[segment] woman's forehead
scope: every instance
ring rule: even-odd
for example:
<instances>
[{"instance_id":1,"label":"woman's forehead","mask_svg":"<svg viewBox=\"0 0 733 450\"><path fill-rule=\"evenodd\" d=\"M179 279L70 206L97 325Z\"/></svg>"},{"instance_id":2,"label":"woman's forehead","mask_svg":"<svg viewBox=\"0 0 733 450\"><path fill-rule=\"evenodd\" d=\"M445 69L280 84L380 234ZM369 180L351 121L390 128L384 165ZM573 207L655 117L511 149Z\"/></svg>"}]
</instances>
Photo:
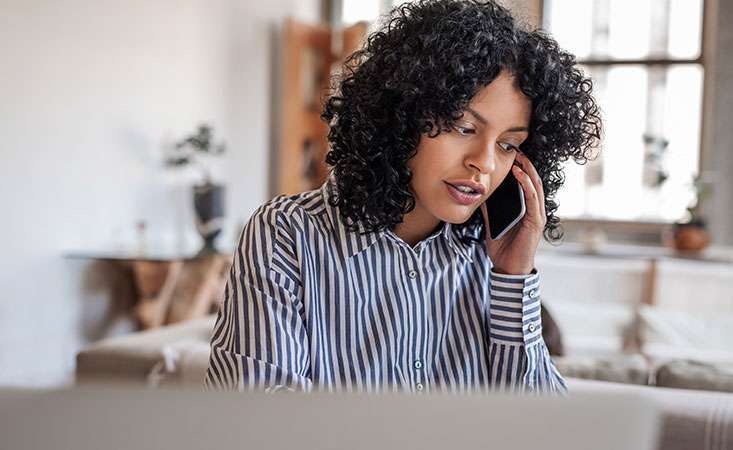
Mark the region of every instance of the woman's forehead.
<instances>
[{"instance_id":1,"label":"woman's forehead","mask_svg":"<svg viewBox=\"0 0 733 450\"><path fill-rule=\"evenodd\" d=\"M479 90L468 105L467 111L478 120L484 123L498 121L528 121L531 113L531 101L518 87L513 76L503 72L487 86Z\"/></svg>"}]
</instances>

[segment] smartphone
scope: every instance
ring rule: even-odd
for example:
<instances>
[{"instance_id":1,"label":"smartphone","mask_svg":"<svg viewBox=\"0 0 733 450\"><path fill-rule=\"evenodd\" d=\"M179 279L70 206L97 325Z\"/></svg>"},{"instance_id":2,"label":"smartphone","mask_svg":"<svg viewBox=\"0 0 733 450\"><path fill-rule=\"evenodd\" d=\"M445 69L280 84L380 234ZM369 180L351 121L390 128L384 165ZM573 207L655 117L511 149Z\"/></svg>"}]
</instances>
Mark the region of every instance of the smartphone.
<instances>
[{"instance_id":1,"label":"smartphone","mask_svg":"<svg viewBox=\"0 0 733 450\"><path fill-rule=\"evenodd\" d=\"M486 201L486 205L490 228L489 235L492 240L499 239L514 226L519 222L526 212L525 200L523 191L519 183L510 170L506 177L490 196Z\"/></svg>"}]
</instances>

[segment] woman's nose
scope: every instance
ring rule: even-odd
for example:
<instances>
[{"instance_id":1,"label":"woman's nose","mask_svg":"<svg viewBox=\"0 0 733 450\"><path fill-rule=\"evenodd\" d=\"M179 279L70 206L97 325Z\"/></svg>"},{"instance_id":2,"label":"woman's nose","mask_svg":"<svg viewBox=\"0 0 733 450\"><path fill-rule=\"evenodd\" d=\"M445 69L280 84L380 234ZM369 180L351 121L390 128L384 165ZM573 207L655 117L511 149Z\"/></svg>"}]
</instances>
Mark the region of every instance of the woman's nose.
<instances>
[{"instance_id":1,"label":"woman's nose","mask_svg":"<svg viewBox=\"0 0 733 450\"><path fill-rule=\"evenodd\" d=\"M484 143L480 148L476 148L469 157L469 165L470 165L478 169L480 173L490 174L495 170L496 166L496 152L495 148L496 142L492 140L492 141Z\"/></svg>"}]
</instances>

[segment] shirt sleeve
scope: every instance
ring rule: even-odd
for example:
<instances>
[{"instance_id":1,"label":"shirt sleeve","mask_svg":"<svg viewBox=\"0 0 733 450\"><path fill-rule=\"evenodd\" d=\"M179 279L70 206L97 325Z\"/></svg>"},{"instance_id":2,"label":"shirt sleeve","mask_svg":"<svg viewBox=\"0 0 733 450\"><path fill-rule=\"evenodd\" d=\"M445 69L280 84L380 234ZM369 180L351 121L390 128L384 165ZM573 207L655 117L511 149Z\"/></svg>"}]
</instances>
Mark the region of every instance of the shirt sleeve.
<instances>
[{"instance_id":1,"label":"shirt sleeve","mask_svg":"<svg viewBox=\"0 0 733 450\"><path fill-rule=\"evenodd\" d=\"M495 273L492 268L490 276L489 333L489 363L492 388L502 390L565 395L567 391L566 383L552 361L542 336L541 305L539 279L536 269L527 275L511 275Z\"/></svg>"},{"instance_id":2,"label":"shirt sleeve","mask_svg":"<svg viewBox=\"0 0 733 450\"><path fill-rule=\"evenodd\" d=\"M242 231L225 289L224 298L216 320L210 344L211 352L204 384L205 390L235 390L240 391L263 390L268 393L281 390L309 392L313 389L310 374L309 342L304 319L304 310L301 298L301 284L295 249L295 242L284 219L284 211L275 206L278 197L262 206L254 213Z\"/></svg>"}]
</instances>

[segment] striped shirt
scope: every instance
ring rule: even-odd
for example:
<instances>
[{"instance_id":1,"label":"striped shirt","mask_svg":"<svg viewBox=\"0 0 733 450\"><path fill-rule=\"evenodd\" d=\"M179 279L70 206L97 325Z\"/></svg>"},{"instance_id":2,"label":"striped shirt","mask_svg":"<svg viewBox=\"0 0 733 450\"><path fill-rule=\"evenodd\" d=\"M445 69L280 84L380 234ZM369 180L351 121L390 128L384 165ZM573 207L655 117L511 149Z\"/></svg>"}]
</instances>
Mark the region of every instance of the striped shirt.
<instances>
[{"instance_id":1,"label":"striped shirt","mask_svg":"<svg viewBox=\"0 0 733 450\"><path fill-rule=\"evenodd\" d=\"M566 393L566 383L552 362L543 338L540 314L539 277L535 269L530 275L501 275L492 271L485 245L461 243L458 229L447 222L413 248L388 229L363 235L345 229L336 208L327 203L335 186L332 173L320 188L291 196L279 195L256 209L241 233L211 341L211 354L205 381L205 389L319 391L411 392L487 392L495 389L513 392Z\"/></svg>"}]
</instances>

